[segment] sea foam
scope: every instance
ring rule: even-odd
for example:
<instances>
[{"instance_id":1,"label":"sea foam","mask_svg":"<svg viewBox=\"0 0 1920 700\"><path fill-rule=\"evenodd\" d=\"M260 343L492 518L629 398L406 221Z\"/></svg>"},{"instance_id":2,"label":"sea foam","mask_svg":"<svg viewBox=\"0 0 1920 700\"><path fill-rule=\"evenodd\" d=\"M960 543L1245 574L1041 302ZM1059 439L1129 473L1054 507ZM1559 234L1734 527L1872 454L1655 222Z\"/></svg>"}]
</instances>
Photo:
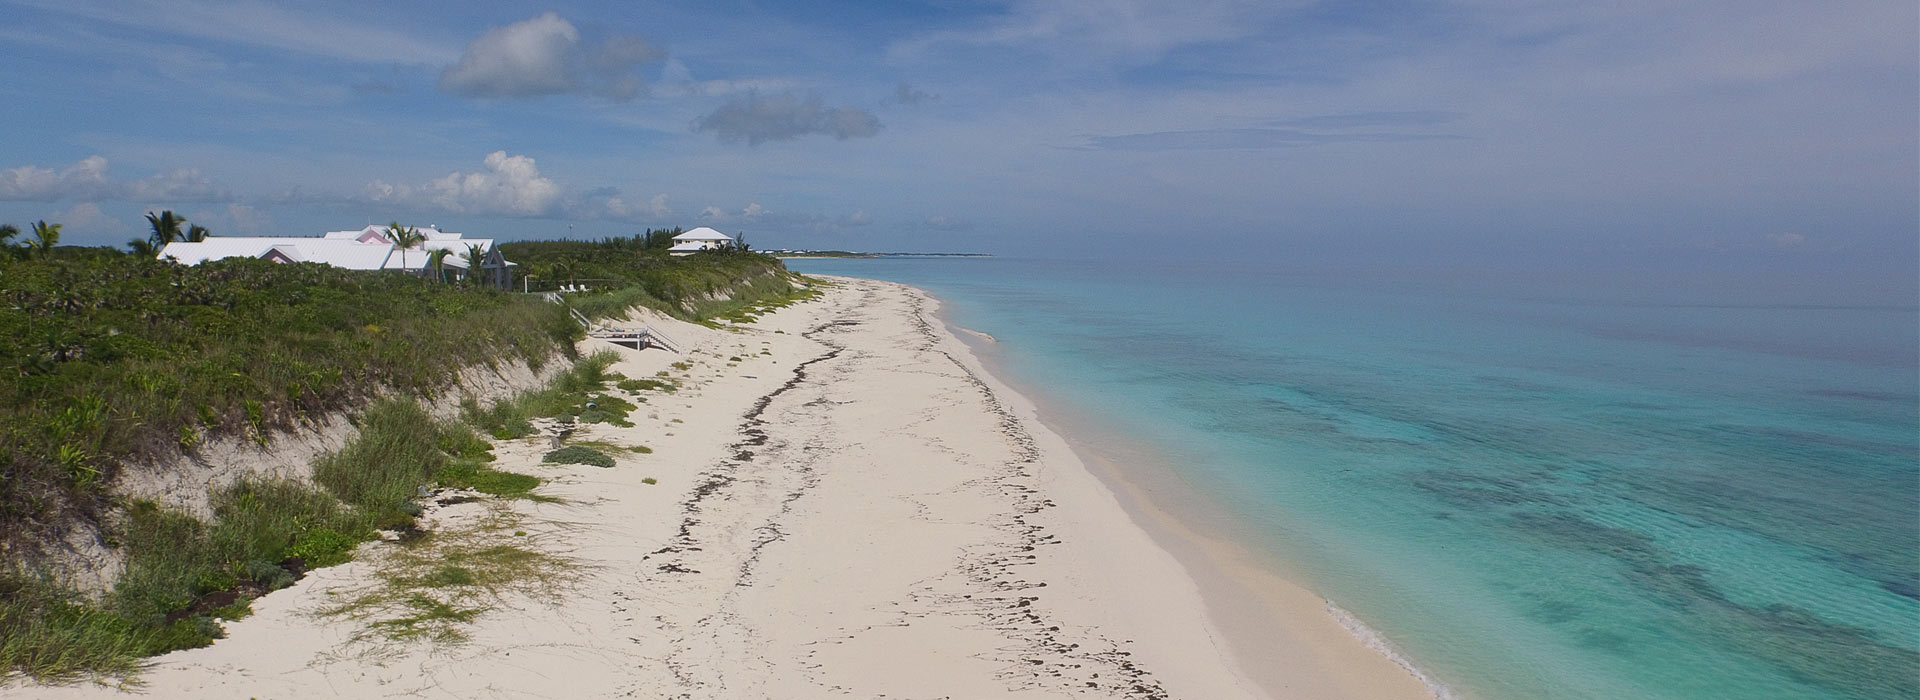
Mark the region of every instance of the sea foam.
<instances>
[{"instance_id":1,"label":"sea foam","mask_svg":"<svg viewBox=\"0 0 1920 700\"><path fill-rule=\"evenodd\" d=\"M1388 640L1349 612L1330 601L1323 599L1325 609L1346 631L1369 648L1385 656L1414 676L1436 700L1460 700L1451 689L1422 670Z\"/></svg>"}]
</instances>

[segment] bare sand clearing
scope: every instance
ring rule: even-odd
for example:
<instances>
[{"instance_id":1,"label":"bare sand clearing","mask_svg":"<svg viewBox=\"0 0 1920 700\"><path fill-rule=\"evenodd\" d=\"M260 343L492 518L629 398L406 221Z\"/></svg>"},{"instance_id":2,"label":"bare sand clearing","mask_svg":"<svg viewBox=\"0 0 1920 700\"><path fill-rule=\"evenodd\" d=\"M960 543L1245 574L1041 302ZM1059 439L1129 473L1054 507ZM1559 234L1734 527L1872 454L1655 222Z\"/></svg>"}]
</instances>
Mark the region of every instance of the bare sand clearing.
<instances>
[{"instance_id":1,"label":"bare sand clearing","mask_svg":"<svg viewBox=\"0 0 1920 700\"><path fill-rule=\"evenodd\" d=\"M1224 637L1214 620L1238 620L1235 598L1203 595L1182 565L1142 529L1058 436L1038 424L1031 404L996 381L933 316L935 302L911 287L861 280L841 280L827 295L730 331L655 320L691 352L623 350L618 371L635 378L667 371L685 383L679 393L651 393L628 428L591 425L573 438L652 447L652 454L624 453L615 468L543 465L544 439L502 444L497 467L551 479L542 491L564 503L452 504L430 514L440 528L521 542L577 562L579 578L553 595L504 595L468 626L466 643L393 642L366 636L368 621L316 615L371 585L386 544L367 544L361 561L322 571L254 603L255 615L228 625L229 637L210 647L161 656L137 691L157 697L740 698L882 697L1371 698L1424 697L1413 676L1344 632L1312 594L1276 583L1265 605L1287 629ZM9 686L8 697L126 697L114 688Z\"/></svg>"}]
</instances>

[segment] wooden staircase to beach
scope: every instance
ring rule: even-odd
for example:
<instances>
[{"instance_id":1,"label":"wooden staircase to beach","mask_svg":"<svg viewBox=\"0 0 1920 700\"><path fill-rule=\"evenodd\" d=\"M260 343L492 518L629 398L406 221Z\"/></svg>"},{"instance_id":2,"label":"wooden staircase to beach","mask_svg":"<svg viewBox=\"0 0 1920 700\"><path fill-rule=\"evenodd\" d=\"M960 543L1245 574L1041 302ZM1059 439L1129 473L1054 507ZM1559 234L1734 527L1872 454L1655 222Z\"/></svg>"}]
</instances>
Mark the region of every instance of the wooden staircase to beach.
<instances>
[{"instance_id":1,"label":"wooden staircase to beach","mask_svg":"<svg viewBox=\"0 0 1920 700\"><path fill-rule=\"evenodd\" d=\"M569 313L588 330L589 337L600 339L635 349L643 349L650 346L657 347L679 354L685 354L680 344L650 326L626 327L594 323L576 310L569 308Z\"/></svg>"}]
</instances>

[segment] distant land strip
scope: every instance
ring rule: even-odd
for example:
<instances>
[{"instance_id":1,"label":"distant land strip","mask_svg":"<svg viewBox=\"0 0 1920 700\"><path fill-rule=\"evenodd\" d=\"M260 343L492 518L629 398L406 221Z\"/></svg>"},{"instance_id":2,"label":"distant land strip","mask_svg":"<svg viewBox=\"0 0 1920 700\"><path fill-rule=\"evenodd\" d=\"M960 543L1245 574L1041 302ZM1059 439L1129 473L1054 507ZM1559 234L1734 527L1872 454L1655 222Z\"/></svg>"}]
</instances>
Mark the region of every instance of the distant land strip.
<instances>
[{"instance_id":1,"label":"distant land strip","mask_svg":"<svg viewBox=\"0 0 1920 700\"><path fill-rule=\"evenodd\" d=\"M861 252L830 250L824 251L802 250L774 250L765 252L776 257L785 259L792 258L887 258L910 257L994 257L990 254L978 253L929 252Z\"/></svg>"}]
</instances>

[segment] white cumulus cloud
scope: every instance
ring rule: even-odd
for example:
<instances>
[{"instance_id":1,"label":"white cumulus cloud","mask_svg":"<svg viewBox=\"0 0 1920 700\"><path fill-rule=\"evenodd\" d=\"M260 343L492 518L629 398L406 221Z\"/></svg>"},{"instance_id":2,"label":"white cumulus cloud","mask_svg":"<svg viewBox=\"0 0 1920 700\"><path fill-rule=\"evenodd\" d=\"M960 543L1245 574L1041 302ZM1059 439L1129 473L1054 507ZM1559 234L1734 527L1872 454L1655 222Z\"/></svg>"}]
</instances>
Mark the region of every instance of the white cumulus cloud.
<instances>
[{"instance_id":1,"label":"white cumulus cloud","mask_svg":"<svg viewBox=\"0 0 1920 700\"><path fill-rule=\"evenodd\" d=\"M22 166L0 172L0 200L27 201L51 201L63 199L84 199L110 195L108 164L105 158L95 155L86 158L59 171L32 165Z\"/></svg>"},{"instance_id":2,"label":"white cumulus cloud","mask_svg":"<svg viewBox=\"0 0 1920 700\"><path fill-rule=\"evenodd\" d=\"M557 211L562 201L562 188L552 180L541 175L533 158L522 155L509 155L504 151L495 151L484 158L486 170L479 172L453 172L443 177L418 184L393 184L378 180L368 184L366 197L373 202L399 204L412 207L438 209L450 212L527 216L547 215Z\"/></svg>"},{"instance_id":3,"label":"white cumulus cloud","mask_svg":"<svg viewBox=\"0 0 1920 700\"><path fill-rule=\"evenodd\" d=\"M517 98L576 93L593 94L621 101L638 96L645 86L635 69L642 64L664 57L664 53L643 38L635 35L618 35L588 40L573 24L552 11L541 15L491 30L469 43L459 61L442 72L438 85L443 91L467 97Z\"/></svg>"}]
</instances>

